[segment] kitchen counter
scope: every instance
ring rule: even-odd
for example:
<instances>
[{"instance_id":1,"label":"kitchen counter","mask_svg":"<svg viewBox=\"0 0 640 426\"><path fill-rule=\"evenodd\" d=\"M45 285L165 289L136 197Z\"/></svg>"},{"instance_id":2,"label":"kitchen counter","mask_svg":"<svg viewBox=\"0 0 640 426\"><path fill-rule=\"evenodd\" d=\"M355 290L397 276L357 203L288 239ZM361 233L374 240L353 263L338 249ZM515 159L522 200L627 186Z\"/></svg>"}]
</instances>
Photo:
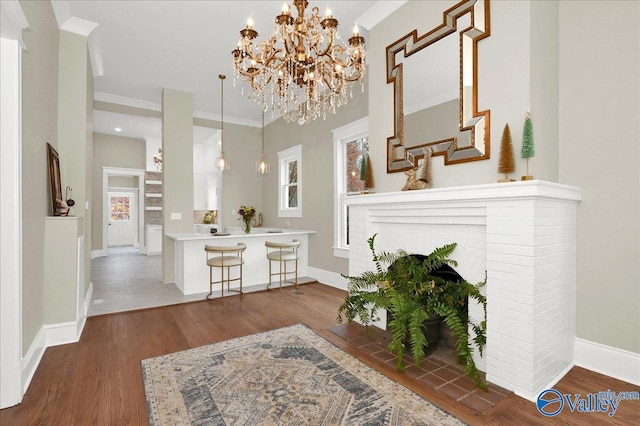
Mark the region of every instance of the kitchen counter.
<instances>
[{"instance_id":1,"label":"kitchen counter","mask_svg":"<svg viewBox=\"0 0 640 426\"><path fill-rule=\"evenodd\" d=\"M209 268L206 264L206 254L204 250L205 245L233 246L240 242L244 243L248 246L243 255L244 262L243 269L243 288L245 292L265 289L269 278L268 274L269 268L266 256L265 241L290 242L294 239L302 241L299 251L298 272L299 277L306 276L308 267L308 245L309 235L316 231L285 229L261 228L253 228L249 234L245 234L241 228L229 228L226 234L172 233L166 233L165 236L175 241L175 285L186 295L209 292ZM219 280L220 274L220 268L213 268L214 280ZM231 289L239 289L239 282L231 282ZM214 288L214 295L219 294L221 285L217 284ZM272 288L277 288L277 283L273 283Z\"/></svg>"},{"instance_id":2,"label":"kitchen counter","mask_svg":"<svg viewBox=\"0 0 640 426\"><path fill-rule=\"evenodd\" d=\"M230 228L224 233L207 234L205 233L167 233L164 235L176 241L181 241L207 239L213 238L217 240L222 239L229 239L241 237L247 238L282 235L306 235L314 233L316 231L288 229L261 228L252 228L250 233L246 234L241 228Z\"/></svg>"}]
</instances>

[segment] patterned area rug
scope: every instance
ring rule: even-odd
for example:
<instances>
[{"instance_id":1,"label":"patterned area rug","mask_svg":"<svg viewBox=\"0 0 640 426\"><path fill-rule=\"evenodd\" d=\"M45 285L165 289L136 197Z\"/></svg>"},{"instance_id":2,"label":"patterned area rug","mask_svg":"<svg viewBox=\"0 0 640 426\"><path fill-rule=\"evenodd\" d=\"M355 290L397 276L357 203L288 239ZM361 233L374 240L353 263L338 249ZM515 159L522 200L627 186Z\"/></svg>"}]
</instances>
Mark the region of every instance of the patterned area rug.
<instances>
[{"instance_id":1,"label":"patterned area rug","mask_svg":"<svg viewBox=\"0 0 640 426\"><path fill-rule=\"evenodd\" d=\"M459 425L463 423L399 384L387 378L316 334L304 325L293 326L213 344L141 361L150 423L156 425L444 425Z\"/></svg>"}]
</instances>

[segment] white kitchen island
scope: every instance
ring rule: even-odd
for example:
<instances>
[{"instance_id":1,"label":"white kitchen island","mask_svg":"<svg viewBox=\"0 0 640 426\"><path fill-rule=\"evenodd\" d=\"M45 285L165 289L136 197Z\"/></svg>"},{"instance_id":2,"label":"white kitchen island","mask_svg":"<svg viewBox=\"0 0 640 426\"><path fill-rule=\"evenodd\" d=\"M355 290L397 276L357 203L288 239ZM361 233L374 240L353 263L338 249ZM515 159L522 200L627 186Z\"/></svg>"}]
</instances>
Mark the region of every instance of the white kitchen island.
<instances>
[{"instance_id":1,"label":"white kitchen island","mask_svg":"<svg viewBox=\"0 0 640 426\"><path fill-rule=\"evenodd\" d=\"M209 268L206 263L205 245L228 246L234 246L240 242L246 244L247 248L243 254L244 263L243 268L243 291L247 292L267 289L269 267L266 255L265 241L290 242L294 239L302 241L299 251L298 277L306 276L308 267L308 245L309 235L316 231L283 229L277 230L266 228L252 228L251 233L245 234L241 229L233 229L229 231L230 235L224 235L192 233L166 233L165 235L175 241L175 284L184 295L189 295L209 292ZM219 279L220 269L214 267L214 281ZM220 285L216 284L213 289L215 295L220 293ZM239 289L239 282L231 282L231 289ZM275 281L270 288L277 288L279 284Z\"/></svg>"}]
</instances>

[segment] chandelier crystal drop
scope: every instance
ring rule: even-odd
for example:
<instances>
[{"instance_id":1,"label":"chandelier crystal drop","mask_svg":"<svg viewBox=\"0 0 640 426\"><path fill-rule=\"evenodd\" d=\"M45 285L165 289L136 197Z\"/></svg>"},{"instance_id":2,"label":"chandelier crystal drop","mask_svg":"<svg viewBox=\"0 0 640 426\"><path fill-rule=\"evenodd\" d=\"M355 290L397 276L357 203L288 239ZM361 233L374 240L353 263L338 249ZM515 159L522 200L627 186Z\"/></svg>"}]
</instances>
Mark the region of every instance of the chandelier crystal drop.
<instances>
[{"instance_id":1,"label":"chandelier crystal drop","mask_svg":"<svg viewBox=\"0 0 640 426\"><path fill-rule=\"evenodd\" d=\"M293 16L289 4L284 2L281 13L275 17L274 33L268 39L257 42L258 33L253 27L253 18L249 18L236 47L232 52L234 69L234 86L237 78L251 88L249 97L261 105L264 111L268 108L277 112L288 122L295 121L302 125L321 116L325 120L328 112L335 114L337 108L348 103L348 98L352 97L351 84L358 81L364 90L366 68L365 61L365 39L359 35L358 26L354 24L353 35L348 40L348 46L343 42L337 30L339 24L327 6L323 20L320 15L318 7L312 7L310 16L305 16L308 0L294 0L297 16Z\"/></svg>"}]
</instances>

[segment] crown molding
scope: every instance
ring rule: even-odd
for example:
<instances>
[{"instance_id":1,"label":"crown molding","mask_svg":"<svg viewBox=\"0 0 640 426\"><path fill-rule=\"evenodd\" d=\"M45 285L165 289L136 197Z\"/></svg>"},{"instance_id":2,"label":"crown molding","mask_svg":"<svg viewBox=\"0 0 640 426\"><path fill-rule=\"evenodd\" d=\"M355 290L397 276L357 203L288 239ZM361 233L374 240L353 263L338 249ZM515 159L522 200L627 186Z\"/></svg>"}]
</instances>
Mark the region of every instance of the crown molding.
<instances>
[{"instance_id":1,"label":"crown molding","mask_svg":"<svg viewBox=\"0 0 640 426\"><path fill-rule=\"evenodd\" d=\"M161 112L162 110L161 104L142 100L133 98L126 97L102 92L95 92L94 97L94 101L100 101L113 104L117 104L131 107L155 111Z\"/></svg>"},{"instance_id":2,"label":"crown molding","mask_svg":"<svg viewBox=\"0 0 640 426\"><path fill-rule=\"evenodd\" d=\"M94 96L94 100L112 104L120 105L159 112L163 111L160 103L156 103L133 98L126 97L102 92L95 92ZM256 120L224 116L224 122L254 127L261 127L261 123ZM202 111L195 110L193 116L199 119L217 121L221 121L221 116L218 114Z\"/></svg>"},{"instance_id":3,"label":"crown molding","mask_svg":"<svg viewBox=\"0 0 640 426\"><path fill-rule=\"evenodd\" d=\"M12 0L3 0L0 4L0 37L12 40L17 40L19 44L22 48L26 48L22 40L22 30L29 27L29 24L23 11L18 1Z\"/></svg>"},{"instance_id":4,"label":"crown molding","mask_svg":"<svg viewBox=\"0 0 640 426\"><path fill-rule=\"evenodd\" d=\"M408 1L407 0L389 1L385 0L383 1L379 1L373 6L358 18L357 23L368 31L369 31L376 25L388 17L392 13Z\"/></svg>"},{"instance_id":5,"label":"crown molding","mask_svg":"<svg viewBox=\"0 0 640 426\"><path fill-rule=\"evenodd\" d=\"M87 37L88 49L92 67L93 78L99 77L104 75L100 33L95 29L99 27L99 24L94 22L75 17L72 14L69 1L65 0L51 0L51 4L58 24L59 29Z\"/></svg>"}]
</instances>

